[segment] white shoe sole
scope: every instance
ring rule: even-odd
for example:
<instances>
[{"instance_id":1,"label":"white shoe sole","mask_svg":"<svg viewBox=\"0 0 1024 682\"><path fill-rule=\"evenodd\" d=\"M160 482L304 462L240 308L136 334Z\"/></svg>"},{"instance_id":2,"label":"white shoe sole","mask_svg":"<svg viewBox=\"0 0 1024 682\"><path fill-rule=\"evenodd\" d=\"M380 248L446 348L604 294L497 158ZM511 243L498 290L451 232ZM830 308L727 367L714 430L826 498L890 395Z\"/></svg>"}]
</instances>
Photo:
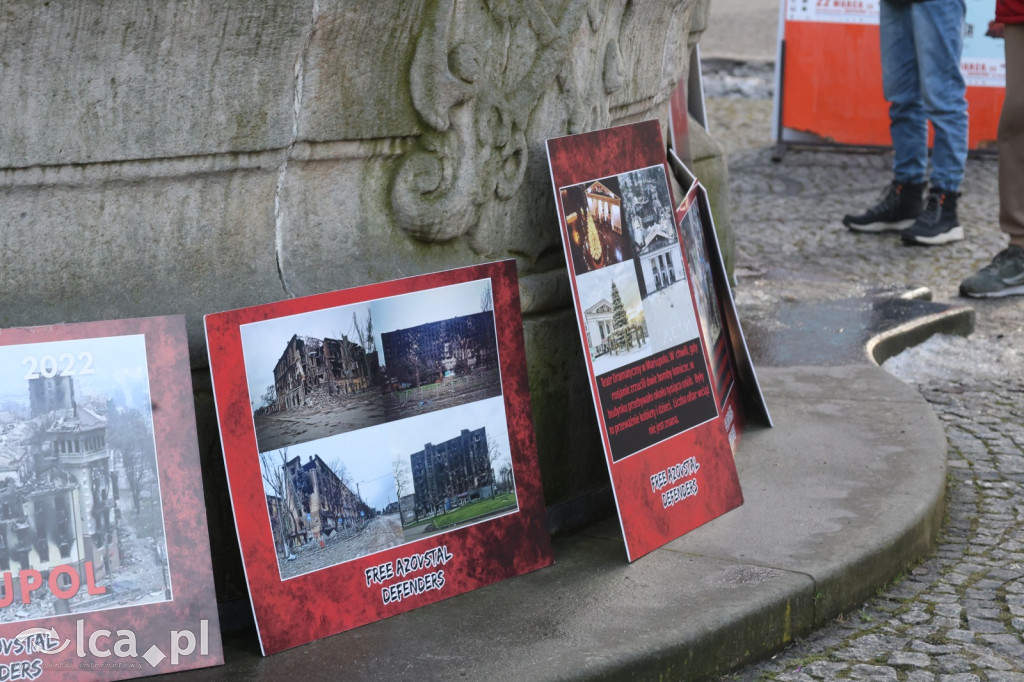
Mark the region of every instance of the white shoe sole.
<instances>
[{"instance_id":1,"label":"white shoe sole","mask_svg":"<svg viewBox=\"0 0 1024 682\"><path fill-rule=\"evenodd\" d=\"M1000 290L989 292L965 292L964 295L973 298L995 298L1016 295L1020 295L1024 294L1024 285L1018 285L1004 288Z\"/></svg>"},{"instance_id":2,"label":"white shoe sole","mask_svg":"<svg viewBox=\"0 0 1024 682\"><path fill-rule=\"evenodd\" d=\"M964 232L962 226L957 226L947 231L937 235L931 236L924 236L916 235L910 236L904 239L905 242L923 245L939 245L962 240L964 239Z\"/></svg>"}]
</instances>

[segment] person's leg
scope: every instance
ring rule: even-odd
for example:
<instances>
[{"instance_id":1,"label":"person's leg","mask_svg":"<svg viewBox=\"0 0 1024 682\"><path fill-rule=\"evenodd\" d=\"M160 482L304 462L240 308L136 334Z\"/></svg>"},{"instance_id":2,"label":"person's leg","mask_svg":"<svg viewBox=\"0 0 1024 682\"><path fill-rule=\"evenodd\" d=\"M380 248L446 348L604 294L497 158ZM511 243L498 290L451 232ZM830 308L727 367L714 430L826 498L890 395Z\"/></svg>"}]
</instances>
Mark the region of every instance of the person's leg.
<instances>
[{"instance_id":1,"label":"person's leg","mask_svg":"<svg viewBox=\"0 0 1024 682\"><path fill-rule=\"evenodd\" d=\"M1010 244L1024 248L1024 81L1024 28L1024 24L1006 25L1004 36L1006 71L1005 98L998 127L998 174L1000 209L999 217L1001 230L1010 236Z\"/></svg>"},{"instance_id":2,"label":"person's leg","mask_svg":"<svg viewBox=\"0 0 1024 682\"><path fill-rule=\"evenodd\" d=\"M975 297L997 297L1024 293L1024 170L1024 82L1024 25L1008 25L1005 29L1004 38L1006 73L1005 97L998 128L998 150L999 220L1001 230L1009 236L1010 244L977 273L963 280L960 286L961 295Z\"/></svg>"},{"instance_id":3,"label":"person's leg","mask_svg":"<svg viewBox=\"0 0 1024 682\"><path fill-rule=\"evenodd\" d=\"M931 122L935 133L932 159L931 184L924 210L914 224L902 231L901 238L906 244L937 245L964 239L964 232L957 215L957 203L967 155L968 124L965 81L960 70L963 28L966 9L965 0L928 0L910 5L914 31L925 115Z\"/></svg>"},{"instance_id":4,"label":"person's leg","mask_svg":"<svg viewBox=\"0 0 1024 682\"><path fill-rule=\"evenodd\" d=\"M911 11L925 115L931 122L935 133L932 159L931 186L953 193L958 192L963 177L968 145L968 118L965 83L960 67L966 6L964 0L930 0L911 4Z\"/></svg>"},{"instance_id":5,"label":"person's leg","mask_svg":"<svg viewBox=\"0 0 1024 682\"><path fill-rule=\"evenodd\" d=\"M909 6L894 6L883 0L880 4L880 34L883 92L885 99L889 102L890 132L894 152L893 159L894 181L901 183L923 183L926 176L928 135L914 27L914 8L919 3Z\"/></svg>"},{"instance_id":6,"label":"person's leg","mask_svg":"<svg viewBox=\"0 0 1024 682\"><path fill-rule=\"evenodd\" d=\"M862 213L844 215L843 222L850 230L872 233L902 230L915 222L923 208L922 196L927 166L927 127L920 84L910 8L891 5L883 0L880 7L880 38L884 97L890 102L890 130L893 147L893 181L883 192L879 202Z\"/></svg>"}]
</instances>

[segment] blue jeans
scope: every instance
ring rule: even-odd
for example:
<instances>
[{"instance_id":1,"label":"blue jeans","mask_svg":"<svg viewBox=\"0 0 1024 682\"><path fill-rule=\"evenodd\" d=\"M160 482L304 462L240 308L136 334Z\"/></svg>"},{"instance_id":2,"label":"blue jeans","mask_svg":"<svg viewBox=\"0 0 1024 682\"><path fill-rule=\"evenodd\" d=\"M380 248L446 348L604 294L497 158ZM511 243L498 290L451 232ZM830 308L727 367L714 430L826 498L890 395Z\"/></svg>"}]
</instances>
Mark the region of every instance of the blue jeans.
<instances>
[{"instance_id":1,"label":"blue jeans","mask_svg":"<svg viewBox=\"0 0 1024 682\"><path fill-rule=\"evenodd\" d=\"M928 148L928 120L934 129L931 186L956 192L963 178L967 152L968 116L965 96L966 86L960 68L966 7L965 0L925 0L898 7L883 0L880 4L880 37L884 96L890 104L890 130L894 151L893 165L894 179L899 182L924 182L927 176Z\"/></svg>"}]
</instances>

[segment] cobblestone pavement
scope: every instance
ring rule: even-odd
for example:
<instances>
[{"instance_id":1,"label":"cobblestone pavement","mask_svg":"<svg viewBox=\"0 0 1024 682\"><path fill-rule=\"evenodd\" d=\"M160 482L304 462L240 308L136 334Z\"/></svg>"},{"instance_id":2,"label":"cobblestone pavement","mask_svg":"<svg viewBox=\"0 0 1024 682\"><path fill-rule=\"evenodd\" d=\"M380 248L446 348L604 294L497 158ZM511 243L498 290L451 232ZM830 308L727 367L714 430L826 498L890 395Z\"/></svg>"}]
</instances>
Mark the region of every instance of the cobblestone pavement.
<instances>
[{"instance_id":1,"label":"cobblestone pavement","mask_svg":"<svg viewBox=\"0 0 1024 682\"><path fill-rule=\"evenodd\" d=\"M710 131L727 146L731 178L731 216L737 243L737 302L742 316L764 312L767 297L787 296L787 283L814 281L821 296L845 287L928 286L936 300L974 306L977 330L969 338L937 337L886 362L886 368L919 388L945 426L949 445L948 517L936 552L868 603L768 660L724 678L737 680L871 680L1024 682L1024 414L1024 296L981 302L957 298L958 281L987 262L1006 243L997 226L996 165L994 158L970 159L959 212L968 237L964 242L933 248L900 246L898 234L866 235L852 233L840 224L841 215L872 204L889 180L889 154L874 152L794 150L780 164L771 161L770 99L708 99Z\"/></svg>"}]
</instances>

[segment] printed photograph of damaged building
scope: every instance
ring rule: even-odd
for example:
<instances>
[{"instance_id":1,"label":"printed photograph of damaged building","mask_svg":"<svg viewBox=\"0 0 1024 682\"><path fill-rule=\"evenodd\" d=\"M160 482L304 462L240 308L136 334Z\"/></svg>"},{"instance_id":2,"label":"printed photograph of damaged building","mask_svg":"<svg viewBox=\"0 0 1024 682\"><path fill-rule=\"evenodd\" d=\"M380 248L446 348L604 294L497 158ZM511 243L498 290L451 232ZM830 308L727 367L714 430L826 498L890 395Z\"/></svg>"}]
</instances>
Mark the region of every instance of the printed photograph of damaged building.
<instances>
[{"instance_id":1,"label":"printed photograph of damaged building","mask_svg":"<svg viewBox=\"0 0 1024 682\"><path fill-rule=\"evenodd\" d=\"M516 511L518 507L503 398L499 396L431 415L411 418L395 425L391 435L395 480L404 537L409 542Z\"/></svg>"},{"instance_id":2,"label":"printed photograph of damaged building","mask_svg":"<svg viewBox=\"0 0 1024 682\"><path fill-rule=\"evenodd\" d=\"M373 313L368 302L278 318L241 326L242 345L258 450L265 452L382 423L385 419L381 388L383 380L377 352Z\"/></svg>"},{"instance_id":3,"label":"printed photograph of damaged building","mask_svg":"<svg viewBox=\"0 0 1024 682\"><path fill-rule=\"evenodd\" d=\"M391 421L500 395L501 389L493 314L490 310L383 333L381 338L386 366L387 382L384 387L385 420Z\"/></svg>"},{"instance_id":4,"label":"printed photograph of damaged building","mask_svg":"<svg viewBox=\"0 0 1024 682\"><path fill-rule=\"evenodd\" d=\"M260 464L269 517L282 580L325 568L402 544L403 534L397 511L397 496L388 448L386 426L377 426L260 454Z\"/></svg>"},{"instance_id":5,"label":"printed photograph of damaged building","mask_svg":"<svg viewBox=\"0 0 1024 682\"><path fill-rule=\"evenodd\" d=\"M0 623L11 623L48 616L88 612L171 600L171 594L144 335L125 336L0 347Z\"/></svg>"},{"instance_id":6,"label":"printed photograph of damaged building","mask_svg":"<svg viewBox=\"0 0 1024 682\"><path fill-rule=\"evenodd\" d=\"M298 576L517 508L505 418L490 281L482 280L253 323L241 326L244 358L268 511L282 579Z\"/></svg>"}]
</instances>

